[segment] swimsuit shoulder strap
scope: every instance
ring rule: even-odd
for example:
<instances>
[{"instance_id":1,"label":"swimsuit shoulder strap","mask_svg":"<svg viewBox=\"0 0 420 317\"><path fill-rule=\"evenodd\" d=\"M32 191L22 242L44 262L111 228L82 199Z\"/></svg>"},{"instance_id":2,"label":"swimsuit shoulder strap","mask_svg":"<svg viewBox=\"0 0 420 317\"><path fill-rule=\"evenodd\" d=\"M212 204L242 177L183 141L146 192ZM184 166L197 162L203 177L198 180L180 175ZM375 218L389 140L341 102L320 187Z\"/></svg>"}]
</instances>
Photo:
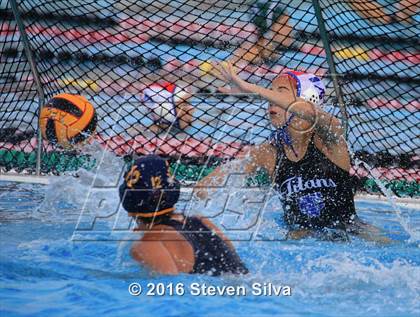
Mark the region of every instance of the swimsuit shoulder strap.
<instances>
[{"instance_id":1,"label":"swimsuit shoulder strap","mask_svg":"<svg viewBox=\"0 0 420 317\"><path fill-rule=\"evenodd\" d=\"M204 226L199 218L195 217L184 217L186 218L182 221L178 221L170 218L168 218L164 220L159 224L170 226L171 227L178 232L190 243L194 250L195 248L196 250L196 241L190 233L193 232L197 231L197 228L203 228L203 227L209 230L208 228Z\"/></svg>"}]
</instances>

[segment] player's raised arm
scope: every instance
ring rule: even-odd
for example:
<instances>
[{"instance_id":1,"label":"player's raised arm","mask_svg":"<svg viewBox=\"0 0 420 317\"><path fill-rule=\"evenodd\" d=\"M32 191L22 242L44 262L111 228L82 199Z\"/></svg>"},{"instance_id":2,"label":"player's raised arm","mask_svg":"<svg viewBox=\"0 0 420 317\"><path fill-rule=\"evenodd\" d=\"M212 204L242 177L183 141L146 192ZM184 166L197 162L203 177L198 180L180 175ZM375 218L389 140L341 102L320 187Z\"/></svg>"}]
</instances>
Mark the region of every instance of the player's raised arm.
<instances>
[{"instance_id":1,"label":"player's raised arm","mask_svg":"<svg viewBox=\"0 0 420 317\"><path fill-rule=\"evenodd\" d=\"M316 106L319 102L318 93L311 94L310 88L306 92L307 98L297 97L296 92L295 81L290 76L279 76L273 83L273 89L269 89L247 82L239 77L233 65L228 62L223 62L219 63L213 63L213 67L212 74L230 86L229 88L225 86L218 89L225 93L234 93L238 92L258 94L269 102L298 117L310 123L315 129L316 134L321 138L326 146L333 146L339 143L343 135L343 129L339 120Z\"/></svg>"}]
</instances>

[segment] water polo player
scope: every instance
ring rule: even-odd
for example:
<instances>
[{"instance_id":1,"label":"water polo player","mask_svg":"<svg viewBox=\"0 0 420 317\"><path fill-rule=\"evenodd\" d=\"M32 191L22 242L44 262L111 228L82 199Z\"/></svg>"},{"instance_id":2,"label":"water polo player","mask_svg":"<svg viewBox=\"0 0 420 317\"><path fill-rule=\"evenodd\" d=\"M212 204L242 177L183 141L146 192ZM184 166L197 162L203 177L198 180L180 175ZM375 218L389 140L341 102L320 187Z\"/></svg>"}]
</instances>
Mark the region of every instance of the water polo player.
<instances>
[{"instance_id":1,"label":"water polo player","mask_svg":"<svg viewBox=\"0 0 420 317\"><path fill-rule=\"evenodd\" d=\"M244 274L249 272L237 254L233 245L214 224L204 217L188 216L175 212L175 206L180 196L180 183L170 175L167 161L155 155L149 155L138 159L124 177L124 182L119 189L120 198L123 206L130 216L136 219L139 231L144 231L144 236L132 245L131 251L132 257L155 272L165 274L192 273L219 275L223 273Z\"/></svg>"},{"instance_id":2,"label":"water polo player","mask_svg":"<svg viewBox=\"0 0 420 317\"><path fill-rule=\"evenodd\" d=\"M345 229L345 233L357 233L366 237L382 241L387 238L373 237L378 231L373 227L361 222L355 214L353 182L349 173L350 167L350 158L347 144L343 136L343 129L338 119L322 110L322 104L325 92L325 88L321 80L315 75L296 72L288 72L277 77L272 83L272 89L267 89L240 79L231 63L214 64L213 74L231 87L220 87L220 91L227 93L237 92L258 94L269 102L269 118L275 129L268 142L251 149L249 159L244 168L245 173L253 173L259 168L263 168L271 175L274 187L279 194L284 212L284 221L290 227L289 237L299 238L326 228L334 228ZM200 187L221 183L220 179L226 174L222 166L198 183Z\"/></svg>"},{"instance_id":3,"label":"water polo player","mask_svg":"<svg viewBox=\"0 0 420 317\"><path fill-rule=\"evenodd\" d=\"M149 118L153 121L153 125L148 128L153 132L156 133L170 129L175 128L178 130L182 130L189 126L193 119L193 113L194 109L189 102L191 95L172 83L166 82L161 82L159 83L154 83L146 87L142 92L141 102L146 106L149 111ZM129 130L129 135L138 134L143 129L134 127Z\"/></svg>"}]
</instances>

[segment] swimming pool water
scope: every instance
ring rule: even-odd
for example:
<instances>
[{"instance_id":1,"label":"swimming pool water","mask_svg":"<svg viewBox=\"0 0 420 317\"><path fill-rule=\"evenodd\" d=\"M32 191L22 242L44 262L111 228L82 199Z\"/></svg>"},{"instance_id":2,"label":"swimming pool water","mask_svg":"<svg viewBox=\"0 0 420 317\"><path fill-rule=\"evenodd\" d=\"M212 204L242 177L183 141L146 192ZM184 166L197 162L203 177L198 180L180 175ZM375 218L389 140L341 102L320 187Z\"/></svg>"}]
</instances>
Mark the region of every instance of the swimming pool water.
<instances>
[{"instance_id":1,"label":"swimming pool water","mask_svg":"<svg viewBox=\"0 0 420 317\"><path fill-rule=\"evenodd\" d=\"M281 224L281 211L275 208L264 214L263 229L258 232L267 238L235 242L239 253L251 271L249 276L216 278L208 276L186 275L171 277L152 275L135 263L128 254L129 243L118 241L71 241L78 221L78 202L70 192L78 183L68 184L68 192L60 192L63 199L57 200L54 191L62 191L65 181L61 181L53 185L46 186L0 182L0 316L232 316L236 315L251 316L418 316L420 312L420 255L418 241L409 241L409 234L403 230L395 214L386 202L358 201L357 206L360 217L384 229L396 241L393 245L383 246L353 238L351 243L338 243L308 239L296 242L290 241L261 241L276 237L284 238L284 228ZM245 285L249 290L255 282L291 286L292 296L253 296L248 292L248 296L193 296L187 293L182 296L131 296L128 292L128 285L136 281L145 287L148 282L184 283L186 289L193 282L210 285ZM414 230L419 229L420 217L419 208L401 206L402 215Z\"/></svg>"}]
</instances>

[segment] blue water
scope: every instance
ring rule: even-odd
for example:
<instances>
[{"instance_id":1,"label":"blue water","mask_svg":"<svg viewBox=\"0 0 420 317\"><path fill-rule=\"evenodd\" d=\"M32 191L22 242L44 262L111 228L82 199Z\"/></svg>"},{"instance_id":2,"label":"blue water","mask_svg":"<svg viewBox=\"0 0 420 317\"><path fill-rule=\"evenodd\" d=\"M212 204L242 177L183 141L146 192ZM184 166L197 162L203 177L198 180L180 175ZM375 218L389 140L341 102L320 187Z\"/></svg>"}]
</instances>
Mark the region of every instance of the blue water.
<instances>
[{"instance_id":1,"label":"blue water","mask_svg":"<svg viewBox=\"0 0 420 317\"><path fill-rule=\"evenodd\" d=\"M254 238L235 242L238 252L252 273L247 277L214 277L183 274L175 277L153 276L134 262L128 254L130 242L103 239L104 230L111 231L114 221L109 219L96 224L92 234L98 239L75 239L75 231L83 235L79 220L81 202L85 191L83 182L88 183L87 177L83 175L77 180L67 177L60 178L48 186L0 182L0 316L173 316L235 316L240 313L244 316L300 316L418 316L420 312L420 255L418 241L409 241L410 235L402 228L389 203L361 201L357 203L358 212L363 219L385 230L395 243L383 246L353 238L351 243L337 243L307 239L299 242L283 241L285 231L281 221L281 212L275 198L270 200L258 224L258 231L252 225L242 233L254 231ZM128 285L138 281L144 288L148 282L183 283L186 291L184 296L161 296L149 297L143 294L137 297L128 294ZM205 283L218 286L229 285L245 285L249 291L246 296L192 296L189 292L190 283ZM245 226L255 215L243 213L242 217L228 211L224 215L212 217L215 222L224 226L228 236L240 236L228 228ZM291 286L292 296L255 296L250 293L251 285L256 282ZM409 224L413 232L419 232L420 208L401 205L402 215ZM111 190L98 196L108 198L101 205L101 213L116 203L116 194ZM215 215L204 209L204 214ZM84 208L91 208L89 201Z\"/></svg>"}]
</instances>

